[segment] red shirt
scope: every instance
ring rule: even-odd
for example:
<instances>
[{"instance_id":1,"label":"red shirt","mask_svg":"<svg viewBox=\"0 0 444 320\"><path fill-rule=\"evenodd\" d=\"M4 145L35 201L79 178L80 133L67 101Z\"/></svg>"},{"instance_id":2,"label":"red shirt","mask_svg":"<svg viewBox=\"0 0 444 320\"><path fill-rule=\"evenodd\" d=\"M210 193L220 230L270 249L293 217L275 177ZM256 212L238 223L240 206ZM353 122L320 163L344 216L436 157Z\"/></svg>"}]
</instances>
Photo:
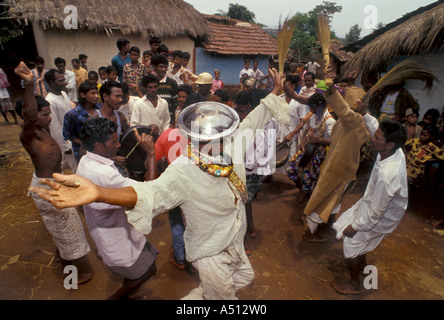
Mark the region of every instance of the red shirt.
<instances>
[{"instance_id":1,"label":"red shirt","mask_svg":"<svg viewBox=\"0 0 444 320\"><path fill-rule=\"evenodd\" d=\"M164 157L168 160L168 165L175 161L178 157L182 155L184 151L188 144L188 140L179 133L179 129L176 128L172 129L171 128L164 131L161 135L157 141L155 145L156 153L156 161L158 161Z\"/></svg>"}]
</instances>

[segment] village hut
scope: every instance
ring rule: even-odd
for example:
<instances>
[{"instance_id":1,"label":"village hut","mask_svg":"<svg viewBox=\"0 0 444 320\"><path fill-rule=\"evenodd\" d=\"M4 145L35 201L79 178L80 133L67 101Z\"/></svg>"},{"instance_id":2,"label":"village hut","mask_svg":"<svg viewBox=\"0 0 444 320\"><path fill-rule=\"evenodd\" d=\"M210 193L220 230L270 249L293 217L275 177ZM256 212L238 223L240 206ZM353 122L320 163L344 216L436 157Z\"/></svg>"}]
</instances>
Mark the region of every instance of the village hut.
<instances>
[{"instance_id":1,"label":"village hut","mask_svg":"<svg viewBox=\"0 0 444 320\"><path fill-rule=\"evenodd\" d=\"M215 15L204 15L209 29L209 35L205 42L196 45L196 73L207 72L212 73L215 68L222 72L221 77L224 83L233 85L239 83L239 73L244 67L244 59L259 60L259 68L264 74L268 73L269 59L278 54L277 45L277 41L257 24L247 22Z\"/></svg>"},{"instance_id":2,"label":"village hut","mask_svg":"<svg viewBox=\"0 0 444 320\"><path fill-rule=\"evenodd\" d=\"M77 58L80 53L88 55L88 66L90 70L96 70L101 66L106 66L110 64L111 58L117 54L116 40L120 38L126 38L135 46L139 47L142 52L150 49L148 40L151 34L160 37L162 41L171 51L176 50L188 51L193 56L196 39L204 39L208 34L206 19L193 6L182 0L135 0L115 1L97 0L93 1L83 0L7 0L10 7L9 16L27 25L32 25L38 55L42 56L46 61L46 67L53 67L54 58L59 57L66 58L69 67L72 58Z\"/></svg>"},{"instance_id":3,"label":"village hut","mask_svg":"<svg viewBox=\"0 0 444 320\"><path fill-rule=\"evenodd\" d=\"M415 57L438 78L430 92L424 90L424 83L418 80L408 80L405 86L419 103L421 117L429 108L435 108L442 112L444 103L444 91L443 87L444 79L444 1L441 0L416 10L391 23L358 41L343 48L357 53L344 65L343 74L360 68L362 77L360 81L364 87L369 79L374 82L373 75L377 77L386 72L401 62L409 58Z\"/></svg>"}]
</instances>

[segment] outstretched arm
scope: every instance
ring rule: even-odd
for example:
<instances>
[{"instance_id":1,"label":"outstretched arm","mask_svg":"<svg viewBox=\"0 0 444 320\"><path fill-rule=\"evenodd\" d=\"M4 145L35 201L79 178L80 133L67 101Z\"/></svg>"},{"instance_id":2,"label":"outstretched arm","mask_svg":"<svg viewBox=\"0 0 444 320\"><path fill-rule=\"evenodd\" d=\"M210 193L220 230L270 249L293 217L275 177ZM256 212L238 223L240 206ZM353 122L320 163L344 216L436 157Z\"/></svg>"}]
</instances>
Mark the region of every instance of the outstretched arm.
<instances>
[{"instance_id":1,"label":"outstretched arm","mask_svg":"<svg viewBox=\"0 0 444 320\"><path fill-rule=\"evenodd\" d=\"M33 192L43 199L49 202L57 208L60 209L85 205L94 202L101 202L114 205L133 208L136 204L137 200L137 195L133 188L129 187L125 188L106 188L97 186L88 179L75 175L71 175L53 174L55 181L44 178L43 183L49 186L51 189L35 187L30 187L29 191Z\"/></svg>"}]
</instances>

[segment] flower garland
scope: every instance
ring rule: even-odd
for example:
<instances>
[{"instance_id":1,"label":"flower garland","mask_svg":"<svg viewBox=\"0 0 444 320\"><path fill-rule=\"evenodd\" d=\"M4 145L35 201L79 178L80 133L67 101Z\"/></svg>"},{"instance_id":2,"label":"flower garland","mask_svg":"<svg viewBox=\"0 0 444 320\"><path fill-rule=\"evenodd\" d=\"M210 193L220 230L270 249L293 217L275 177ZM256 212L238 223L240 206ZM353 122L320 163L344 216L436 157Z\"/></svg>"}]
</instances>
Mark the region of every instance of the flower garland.
<instances>
[{"instance_id":1,"label":"flower garland","mask_svg":"<svg viewBox=\"0 0 444 320\"><path fill-rule=\"evenodd\" d=\"M200 153L196 150L189 144L186 153L189 159L190 159L204 172L215 177L228 178L229 180L234 186L239 193L243 201L246 203L248 199L248 194L247 189L245 184L242 180L236 173L233 169L233 165L227 165L225 166L212 163L207 157ZM199 154L200 156L196 155Z\"/></svg>"}]
</instances>

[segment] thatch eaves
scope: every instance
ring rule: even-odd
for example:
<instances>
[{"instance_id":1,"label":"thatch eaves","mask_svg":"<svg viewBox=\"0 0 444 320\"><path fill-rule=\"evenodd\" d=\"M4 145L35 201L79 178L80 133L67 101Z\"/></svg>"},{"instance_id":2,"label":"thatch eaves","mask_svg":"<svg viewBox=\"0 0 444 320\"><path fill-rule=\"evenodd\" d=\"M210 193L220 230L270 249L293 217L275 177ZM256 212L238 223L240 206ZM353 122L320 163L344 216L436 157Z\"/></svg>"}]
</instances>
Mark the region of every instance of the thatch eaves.
<instances>
[{"instance_id":1,"label":"thatch eaves","mask_svg":"<svg viewBox=\"0 0 444 320\"><path fill-rule=\"evenodd\" d=\"M437 2L428 10L417 9L416 15L412 14L406 15L410 18L401 23L397 24L391 28L384 28L385 32L372 40L359 51L354 56L345 66L345 72L359 68L364 71L369 72L384 69L393 61L402 56L412 56L428 54L438 51L444 47L444 4L442 0Z\"/></svg>"},{"instance_id":2,"label":"thatch eaves","mask_svg":"<svg viewBox=\"0 0 444 320\"><path fill-rule=\"evenodd\" d=\"M277 45L277 41L257 24L237 20L215 15L204 15L207 21L210 32L210 34L203 46L206 51L212 53L224 55L265 55L272 56L278 54Z\"/></svg>"},{"instance_id":3,"label":"thatch eaves","mask_svg":"<svg viewBox=\"0 0 444 320\"><path fill-rule=\"evenodd\" d=\"M152 34L162 37L172 37L184 35L196 38L204 38L209 34L206 21L202 14L191 5L182 0L126 0L122 1L92 0L7 0L10 6L9 16L25 23L40 22L44 29L53 28L64 30L64 21L68 14L63 12L67 5L76 6L78 15L78 28L99 32L106 32L109 36L114 30L118 30L124 34L139 34L145 38Z\"/></svg>"}]
</instances>

